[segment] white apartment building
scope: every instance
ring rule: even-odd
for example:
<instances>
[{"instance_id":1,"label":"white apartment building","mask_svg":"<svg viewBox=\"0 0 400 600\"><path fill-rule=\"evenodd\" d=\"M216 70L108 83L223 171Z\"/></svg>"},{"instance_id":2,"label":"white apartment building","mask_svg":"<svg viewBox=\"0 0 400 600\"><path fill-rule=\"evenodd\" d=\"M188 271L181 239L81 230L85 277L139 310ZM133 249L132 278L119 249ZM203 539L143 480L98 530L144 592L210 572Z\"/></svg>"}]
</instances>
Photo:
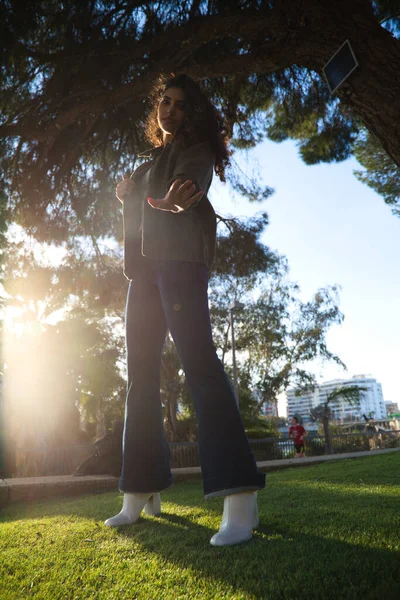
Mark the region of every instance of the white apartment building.
<instances>
[{"instance_id":1,"label":"white apartment building","mask_svg":"<svg viewBox=\"0 0 400 600\"><path fill-rule=\"evenodd\" d=\"M369 375L357 375L349 379L339 379L324 383L316 387L314 391L301 392L301 395L296 395L296 389L289 389L286 394L287 398L287 416L290 418L296 415L302 417L306 422L310 420L310 410L318 405L326 402L327 396L339 387L352 386L356 385L368 389L362 393L359 406L354 406L342 399L330 406L334 418L344 422L354 419L362 418L363 413L369 416L372 412L375 419L383 419L387 416L385 403L383 397L381 384L376 379Z\"/></svg>"}]
</instances>

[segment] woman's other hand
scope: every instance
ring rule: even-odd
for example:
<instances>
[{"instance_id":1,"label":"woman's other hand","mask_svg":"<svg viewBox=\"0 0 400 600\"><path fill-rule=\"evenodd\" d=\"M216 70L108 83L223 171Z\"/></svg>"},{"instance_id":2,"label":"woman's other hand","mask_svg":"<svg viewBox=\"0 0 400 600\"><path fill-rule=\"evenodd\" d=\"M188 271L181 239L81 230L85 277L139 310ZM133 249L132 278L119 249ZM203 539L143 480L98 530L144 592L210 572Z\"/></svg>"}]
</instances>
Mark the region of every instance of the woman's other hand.
<instances>
[{"instance_id":1,"label":"woman's other hand","mask_svg":"<svg viewBox=\"0 0 400 600\"><path fill-rule=\"evenodd\" d=\"M123 180L119 182L116 188L116 196L122 203L126 200L132 198L135 192L135 185L132 179L127 178L125 174L123 176Z\"/></svg>"},{"instance_id":2,"label":"woman's other hand","mask_svg":"<svg viewBox=\"0 0 400 600\"><path fill-rule=\"evenodd\" d=\"M189 180L182 184L180 179L176 179L172 184L165 198L159 199L148 198L148 203L154 208L160 210L168 211L176 213L181 212L185 210L200 200L204 193L201 191L195 194L195 185Z\"/></svg>"}]
</instances>

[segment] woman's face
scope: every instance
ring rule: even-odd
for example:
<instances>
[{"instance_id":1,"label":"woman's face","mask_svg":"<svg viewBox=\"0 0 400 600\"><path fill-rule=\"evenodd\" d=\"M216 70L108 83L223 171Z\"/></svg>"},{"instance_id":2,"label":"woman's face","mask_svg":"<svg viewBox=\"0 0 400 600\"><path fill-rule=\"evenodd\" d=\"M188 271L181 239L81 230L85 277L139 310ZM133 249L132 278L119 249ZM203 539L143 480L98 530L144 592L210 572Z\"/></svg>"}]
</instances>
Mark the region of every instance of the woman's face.
<instances>
[{"instance_id":1,"label":"woman's face","mask_svg":"<svg viewBox=\"0 0 400 600\"><path fill-rule=\"evenodd\" d=\"M158 107L157 117L159 126L165 135L173 135L182 124L185 118L185 98L184 91L179 88L168 88L165 92L160 101Z\"/></svg>"}]
</instances>

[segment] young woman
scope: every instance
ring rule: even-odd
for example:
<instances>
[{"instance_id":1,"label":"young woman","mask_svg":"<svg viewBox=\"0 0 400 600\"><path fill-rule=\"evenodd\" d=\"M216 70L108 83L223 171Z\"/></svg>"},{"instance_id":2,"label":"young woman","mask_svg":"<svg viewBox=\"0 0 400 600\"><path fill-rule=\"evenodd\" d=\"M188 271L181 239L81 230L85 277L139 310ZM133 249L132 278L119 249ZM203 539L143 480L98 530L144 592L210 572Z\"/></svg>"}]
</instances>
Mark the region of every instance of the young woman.
<instances>
[{"instance_id":1,"label":"young woman","mask_svg":"<svg viewBox=\"0 0 400 600\"><path fill-rule=\"evenodd\" d=\"M224 171L230 160L219 114L197 84L185 74L160 83L153 92L154 106L147 123L147 135L155 147L147 153L149 160L138 167L131 179L125 179L117 185L116 194L124 206L124 272L130 282L126 313L126 329L128 380L123 442L123 466L118 488L124 493L123 507L120 513L104 522L111 527L137 522L143 509L149 514L160 513L160 492L172 485L168 448L163 427L160 393L160 370L162 349L168 328L174 339L194 401L198 424L199 447L205 497L225 496L221 529L211 539L211 545L229 545L249 540L257 523L257 491L265 486L265 475L258 471L243 426L232 389L213 345L207 296L208 274L215 256L216 222L215 214L207 196L214 172L225 182Z\"/></svg>"}]
</instances>

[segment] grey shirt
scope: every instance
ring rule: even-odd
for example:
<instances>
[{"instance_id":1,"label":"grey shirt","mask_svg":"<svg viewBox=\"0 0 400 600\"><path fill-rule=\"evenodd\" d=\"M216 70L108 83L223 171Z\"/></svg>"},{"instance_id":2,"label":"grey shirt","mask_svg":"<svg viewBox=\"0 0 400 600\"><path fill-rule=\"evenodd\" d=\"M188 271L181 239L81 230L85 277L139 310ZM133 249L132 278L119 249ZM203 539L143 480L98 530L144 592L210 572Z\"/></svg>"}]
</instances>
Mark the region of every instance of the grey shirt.
<instances>
[{"instance_id":1,"label":"grey shirt","mask_svg":"<svg viewBox=\"0 0 400 600\"><path fill-rule=\"evenodd\" d=\"M133 279L137 271L137 266L141 256L155 260L180 260L204 263L210 270L215 257L216 225L215 213L207 197L213 174L215 156L207 142L187 146L182 141L175 140L169 145L151 150L149 154L151 161L143 164L133 173L132 178L137 184L136 197L124 202L124 273L128 279ZM192 180L196 187L196 191L201 190L205 193L198 203L179 213L175 213L154 209L147 204L147 197L164 198L171 185L177 179Z\"/></svg>"}]
</instances>

